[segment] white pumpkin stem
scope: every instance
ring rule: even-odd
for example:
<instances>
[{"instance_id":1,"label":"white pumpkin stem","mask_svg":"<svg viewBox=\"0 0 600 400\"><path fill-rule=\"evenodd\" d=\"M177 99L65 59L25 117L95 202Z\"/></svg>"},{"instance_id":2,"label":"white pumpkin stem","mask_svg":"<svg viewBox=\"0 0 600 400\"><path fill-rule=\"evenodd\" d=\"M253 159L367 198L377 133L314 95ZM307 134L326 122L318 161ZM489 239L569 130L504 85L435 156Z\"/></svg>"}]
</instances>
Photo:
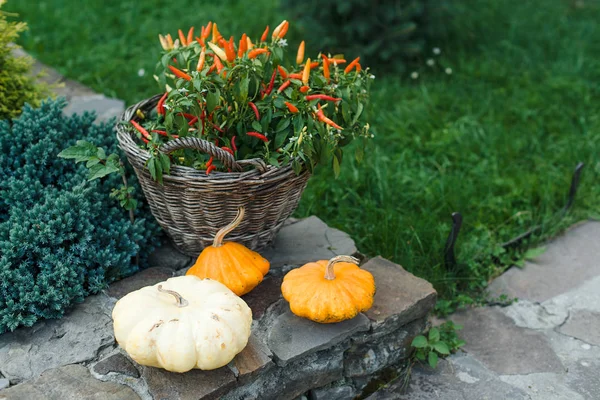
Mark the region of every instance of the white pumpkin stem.
<instances>
[{"instance_id":1,"label":"white pumpkin stem","mask_svg":"<svg viewBox=\"0 0 600 400\"><path fill-rule=\"evenodd\" d=\"M177 301L177 306L180 307L185 307L189 305L188 301L175 291L164 289L163 290L162 285L158 285L158 291L163 293L167 293L175 297Z\"/></svg>"},{"instance_id":2,"label":"white pumpkin stem","mask_svg":"<svg viewBox=\"0 0 600 400\"><path fill-rule=\"evenodd\" d=\"M224 237L236 228L240 224L244 217L245 213L245 207L239 207L237 214L234 220L226 226L220 229L215 236L213 243L213 247L221 247Z\"/></svg>"},{"instance_id":3,"label":"white pumpkin stem","mask_svg":"<svg viewBox=\"0 0 600 400\"><path fill-rule=\"evenodd\" d=\"M355 264L359 265L360 261L355 257L343 255L339 255L330 259L326 267L325 279L330 280L335 280L334 268L334 264L340 262L346 262Z\"/></svg>"}]
</instances>

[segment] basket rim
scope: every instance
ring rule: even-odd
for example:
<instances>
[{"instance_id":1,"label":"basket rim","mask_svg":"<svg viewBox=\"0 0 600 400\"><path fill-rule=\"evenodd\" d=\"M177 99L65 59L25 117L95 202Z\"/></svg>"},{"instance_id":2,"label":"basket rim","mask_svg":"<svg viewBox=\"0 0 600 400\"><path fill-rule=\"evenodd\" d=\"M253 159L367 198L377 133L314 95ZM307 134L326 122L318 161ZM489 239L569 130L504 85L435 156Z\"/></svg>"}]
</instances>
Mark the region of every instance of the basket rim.
<instances>
[{"instance_id":1,"label":"basket rim","mask_svg":"<svg viewBox=\"0 0 600 400\"><path fill-rule=\"evenodd\" d=\"M286 164L279 167L268 164L265 172L261 172L255 168L247 171L237 172L226 172L214 171L210 175L206 175L204 170L198 170L191 167L178 165L172 165L169 174L163 175L163 182L187 182L191 179L199 181L218 183L229 183L243 181L252 181L258 184L276 181L287 178L290 173L296 175L292 168L292 160ZM133 134L124 128L124 122L127 122L134 118L136 111L140 109L150 109L154 107L163 94L157 94L128 107L117 120L116 124L117 138L119 143L119 147L124 151L133 167L137 169L146 163L150 157L150 153L146 150L139 147L133 139ZM303 165L303 170L296 176L301 176L309 172L304 162L300 160ZM149 173L145 168L139 168L144 170ZM132 160L136 160L135 164Z\"/></svg>"}]
</instances>

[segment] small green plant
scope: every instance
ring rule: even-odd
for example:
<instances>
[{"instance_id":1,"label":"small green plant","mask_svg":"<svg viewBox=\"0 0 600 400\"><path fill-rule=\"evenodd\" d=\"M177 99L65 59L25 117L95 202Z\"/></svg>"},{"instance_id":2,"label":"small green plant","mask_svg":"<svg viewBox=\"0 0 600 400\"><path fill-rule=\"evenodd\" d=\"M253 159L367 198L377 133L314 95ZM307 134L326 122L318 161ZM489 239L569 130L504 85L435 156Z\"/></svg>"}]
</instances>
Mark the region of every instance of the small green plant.
<instances>
[{"instance_id":1,"label":"small green plant","mask_svg":"<svg viewBox=\"0 0 600 400\"><path fill-rule=\"evenodd\" d=\"M457 332L463 328L461 325L455 324L451 321L448 321L438 327L432 327L426 336L422 335L416 336L410 345L415 348L414 357L421 362L426 360L431 368L436 368L440 357L445 357L456 351L467 343L458 337Z\"/></svg>"},{"instance_id":2,"label":"small green plant","mask_svg":"<svg viewBox=\"0 0 600 400\"><path fill-rule=\"evenodd\" d=\"M22 22L9 21L7 17L13 17L17 14L11 14L0 10L0 119L7 119L17 117L20 113L25 103L29 103L34 106L38 106L42 98L50 95L50 86L36 81L36 77L30 75L32 63L32 59L28 57L16 57L13 51L19 47L13 44L21 33L27 29L27 25ZM0 8L5 4L5 0L0 0Z\"/></svg>"}]
</instances>

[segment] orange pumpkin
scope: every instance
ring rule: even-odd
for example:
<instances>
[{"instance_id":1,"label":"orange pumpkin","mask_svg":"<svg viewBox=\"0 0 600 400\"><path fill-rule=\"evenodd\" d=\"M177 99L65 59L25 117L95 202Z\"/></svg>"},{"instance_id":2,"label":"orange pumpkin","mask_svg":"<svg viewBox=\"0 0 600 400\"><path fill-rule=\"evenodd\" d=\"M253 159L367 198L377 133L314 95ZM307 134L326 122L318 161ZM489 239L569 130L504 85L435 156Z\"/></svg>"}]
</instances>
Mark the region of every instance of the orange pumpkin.
<instances>
[{"instance_id":1,"label":"orange pumpkin","mask_svg":"<svg viewBox=\"0 0 600 400\"><path fill-rule=\"evenodd\" d=\"M372 306L376 287L374 279L371 273L358 267L359 262L356 258L348 256L337 256L328 261L324 260L309 263L288 273L284 278L281 289L284 298L289 302L291 311L296 315L321 323L334 323L353 318L360 312L366 311Z\"/></svg>"},{"instance_id":2,"label":"orange pumpkin","mask_svg":"<svg viewBox=\"0 0 600 400\"><path fill-rule=\"evenodd\" d=\"M195 264L187 271L186 275L194 275L200 278L209 278L221 282L238 296L248 293L260 283L269 270L271 264L259 254L238 243L232 242L223 242L224 237L238 226L242 220L245 212L244 207L239 207L237 216L230 224L218 231L214 239L213 245L204 249L199 256Z\"/></svg>"}]
</instances>

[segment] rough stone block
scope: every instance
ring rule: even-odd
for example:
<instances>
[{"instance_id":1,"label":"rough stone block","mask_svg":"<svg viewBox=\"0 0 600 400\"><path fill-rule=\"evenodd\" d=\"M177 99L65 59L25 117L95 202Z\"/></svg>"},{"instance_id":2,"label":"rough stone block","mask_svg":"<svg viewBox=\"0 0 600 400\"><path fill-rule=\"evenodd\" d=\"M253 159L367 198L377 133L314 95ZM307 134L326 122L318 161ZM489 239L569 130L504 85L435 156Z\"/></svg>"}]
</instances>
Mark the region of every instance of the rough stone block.
<instances>
[{"instance_id":1,"label":"rough stone block","mask_svg":"<svg viewBox=\"0 0 600 400\"><path fill-rule=\"evenodd\" d=\"M117 373L129 376L136 378L140 378L140 373L133 363L126 357L122 353L118 353L110 356L95 364L93 368L94 372L101 375L105 375L111 372Z\"/></svg>"},{"instance_id":2,"label":"rough stone block","mask_svg":"<svg viewBox=\"0 0 600 400\"><path fill-rule=\"evenodd\" d=\"M233 373L228 367L224 367L214 370L208 371L194 370L184 373L176 373L157 368L149 367L143 367L142 376L146 382L152 398L156 400L163 399L192 400L203 400L218 399L229 390L232 388L236 380Z\"/></svg>"},{"instance_id":3,"label":"rough stone block","mask_svg":"<svg viewBox=\"0 0 600 400\"><path fill-rule=\"evenodd\" d=\"M315 215L284 226L276 237L273 246L261 252L262 256L270 261L272 270L276 270L285 265L302 265L314 261L331 258L337 255L353 255L357 250L355 244L348 234L336 229L329 227Z\"/></svg>"},{"instance_id":4,"label":"rough stone block","mask_svg":"<svg viewBox=\"0 0 600 400\"><path fill-rule=\"evenodd\" d=\"M349 385L345 385L339 386L314 389L310 391L309 400L345 400L352 399L358 394L355 388Z\"/></svg>"},{"instance_id":5,"label":"rough stone block","mask_svg":"<svg viewBox=\"0 0 600 400\"><path fill-rule=\"evenodd\" d=\"M588 280L600 274L600 246L598 246L598 237L600 237L600 221L589 221L576 226L547 245L544 253L531 262L526 262L524 268L513 267L492 282L488 290L493 297L497 297L503 294L509 296L538 302L542 302L579 286Z\"/></svg>"},{"instance_id":6,"label":"rough stone block","mask_svg":"<svg viewBox=\"0 0 600 400\"><path fill-rule=\"evenodd\" d=\"M349 377L356 377L369 375L379 371L391 365L396 364L410 355L410 345L414 337L421 333L425 329L427 322L425 318L420 318L395 331L371 341L362 340L363 344L353 346L346 351L344 359L344 376Z\"/></svg>"},{"instance_id":7,"label":"rough stone block","mask_svg":"<svg viewBox=\"0 0 600 400\"><path fill-rule=\"evenodd\" d=\"M276 319L269 333L268 340L268 346L277 358L277 364L283 365L301 356L315 352L319 350L331 347L358 332L369 330L369 321L362 313L352 319L333 324L320 324L294 315L288 310Z\"/></svg>"},{"instance_id":8,"label":"rough stone block","mask_svg":"<svg viewBox=\"0 0 600 400\"><path fill-rule=\"evenodd\" d=\"M480 308L457 313L452 316L453 321L464 326L460 336L467 342L463 349L478 359L489 369L500 374L527 374L537 372L564 372L564 367L545 337L539 332L526 329L516 326L514 322L497 308Z\"/></svg>"},{"instance_id":9,"label":"rough stone block","mask_svg":"<svg viewBox=\"0 0 600 400\"><path fill-rule=\"evenodd\" d=\"M281 285L283 278L280 276L275 276L268 274L263 281L256 288L246 295L242 296L242 298L252 310L252 315L254 320L260 320L269 306L270 306L282 298L281 291Z\"/></svg>"},{"instance_id":10,"label":"rough stone block","mask_svg":"<svg viewBox=\"0 0 600 400\"><path fill-rule=\"evenodd\" d=\"M164 281L173 276L174 269L162 267L152 267L147 269L140 271L129 277L113 283L109 287L106 293L113 298L119 299L131 292L142 288L142 287L155 285L157 283Z\"/></svg>"},{"instance_id":11,"label":"rough stone block","mask_svg":"<svg viewBox=\"0 0 600 400\"><path fill-rule=\"evenodd\" d=\"M112 345L114 341L112 321L109 315L113 305L113 300L102 294L88 297L83 303L76 305L72 311L59 320L48 320L39 322L30 328L20 328L14 332L0 335L0 372L14 384L40 375L43 371L69 364L85 362L94 359L102 348Z\"/></svg>"},{"instance_id":12,"label":"rough stone block","mask_svg":"<svg viewBox=\"0 0 600 400\"><path fill-rule=\"evenodd\" d=\"M237 377L239 382L246 382L257 374L262 373L264 369L272 367L274 365L270 357L272 355L268 348L254 335L251 335L247 346L234 358L233 363L237 371L238 375Z\"/></svg>"},{"instance_id":13,"label":"rough stone block","mask_svg":"<svg viewBox=\"0 0 600 400\"><path fill-rule=\"evenodd\" d=\"M92 377L87 369L80 365L68 365L60 368L48 370L39 377L30 381L0 391L0 400L79 400L83 399L98 400L140 400L139 396L129 387L113 382L102 382Z\"/></svg>"},{"instance_id":14,"label":"rough stone block","mask_svg":"<svg viewBox=\"0 0 600 400\"><path fill-rule=\"evenodd\" d=\"M374 275L377 290L375 295L373 307L364 314L373 321L373 332L384 334L394 330L411 321L424 317L434 308L437 297L437 293L430 283L407 272L400 266L379 256L370 260L361 267Z\"/></svg>"}]
</instances>

